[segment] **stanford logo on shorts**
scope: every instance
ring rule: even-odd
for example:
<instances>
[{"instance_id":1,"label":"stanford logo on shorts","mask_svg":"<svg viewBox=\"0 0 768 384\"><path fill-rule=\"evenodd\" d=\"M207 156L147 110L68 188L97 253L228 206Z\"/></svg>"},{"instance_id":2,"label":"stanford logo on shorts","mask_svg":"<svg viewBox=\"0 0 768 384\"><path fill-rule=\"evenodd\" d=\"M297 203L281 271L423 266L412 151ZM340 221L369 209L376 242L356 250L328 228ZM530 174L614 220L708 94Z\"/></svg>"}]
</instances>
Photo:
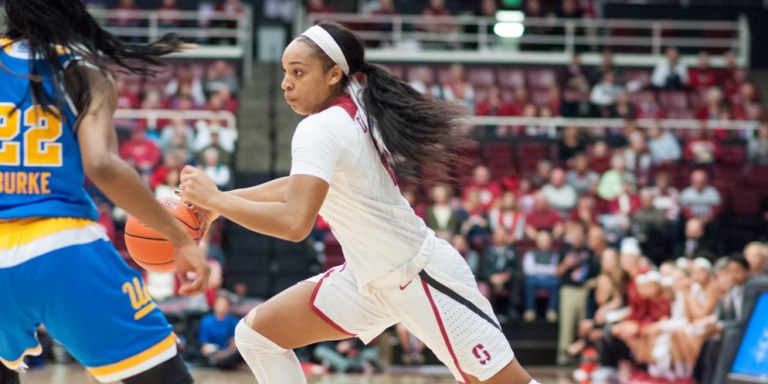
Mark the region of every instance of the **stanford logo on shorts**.
<instances>
[{"instance_id":1,"label":"stanford logo on shorts","mask_svg":"<svg viewBox=\"0 0 768 384\"><path fill-rule=\"evenodd\" d=\"M491 357L490 353L486 350L482 344L477 344L472 350L473 355L476 357L481 365L486 365L490 360L491 362Z\"/></svg>"}]
</instances>

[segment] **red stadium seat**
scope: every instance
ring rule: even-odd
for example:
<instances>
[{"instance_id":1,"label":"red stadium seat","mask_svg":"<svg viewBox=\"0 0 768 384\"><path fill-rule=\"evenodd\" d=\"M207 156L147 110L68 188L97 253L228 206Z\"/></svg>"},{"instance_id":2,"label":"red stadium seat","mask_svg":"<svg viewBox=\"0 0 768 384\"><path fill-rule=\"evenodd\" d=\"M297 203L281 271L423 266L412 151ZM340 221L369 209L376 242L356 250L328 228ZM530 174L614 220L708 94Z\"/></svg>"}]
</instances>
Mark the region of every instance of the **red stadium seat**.
<instances>
[{"instance_id":1,"label":"red stadium seat","mask_svg":"<svg viewBox=\"0 0 768 384\"><path fill-rule=\"evenodd\" d=\"M496 85L496 77L493 69L489 68L468 68L467 71L467 78L469 82L477 88L488 88Z\"/></svg>"},{"instance_id":2,"label":"red stadium seat","mask_svg":"<svg viewBox=\"0 0 768 384\"><path fill-rule=\"evenodd\" d=\"M757 190L744 188L740 188L731 195L730 204L732 213L739 215L756 215L760 213L760 195Z\"/></svg>"},{"instance_id":3,"label":"red stadium seat","mask_svg":"<svg viewBox=\"0 0 768 384\"><path fill-rule=\"evenodd\" d=\"M554 70L544 69L537 69L533 70L528 70L526 73L527 82L529 86L533 89L547 89L553 86L557 85L556 77Z\"/></svg>"},{"instance_id":4,"label":"red stadium seat","mask_svg":"<svg viewBox=\"0 0 768 384\"><path fill-rule=\"evenodd\" d=\"M498 80L498 84L503 88L513 88L524 87L526 86L525 79L525 75L523 70L519 69L499 69L497 74Z\"/></svg>"},{"instance_id":5,"label":"red stadium seat","mask_svg":"<svg viewBox=\"0 0 768 384\"><path fill-rule=\"evenodd\" d=\"M680 91L663 91L659 93L659 102L662 107L671 111L684 111L690 109L690 105L688 93Z\"/></svg>"}]
</instances>

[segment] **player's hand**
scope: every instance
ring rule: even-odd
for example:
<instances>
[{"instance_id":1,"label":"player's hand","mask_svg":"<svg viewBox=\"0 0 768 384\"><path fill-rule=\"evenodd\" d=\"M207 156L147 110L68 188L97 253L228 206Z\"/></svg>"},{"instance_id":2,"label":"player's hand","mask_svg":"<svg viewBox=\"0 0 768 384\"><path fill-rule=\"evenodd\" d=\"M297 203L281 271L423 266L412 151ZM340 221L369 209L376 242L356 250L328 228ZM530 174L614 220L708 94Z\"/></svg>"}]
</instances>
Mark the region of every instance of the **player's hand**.
<instances>
[{"instance_id":1,"label":"player's hand","mask_svg":"<svg viewBox=\"0 0 768 384\"><path fill-rule=\"evenodd\" d=\"M203 209L210 210L210 203L220 193L214 181L201 170L190 166L185 166L180 175L180 194L183 200Z\"/></svg>"},{"instance_id":2,"label":"player's hand","mask_svg":"<svg viewBox=\"0 0 768 384\"><path fill-rule=\"evenodd\" d=\"M184 199L181 195L180 191L176 189L175 193L180 199L184 203L188 205L195 213L197 215L198 219L202 226L200 231L201 235L201 239L205 237L213 222L217 220L220 216L219 212L212 209L208 209L200 207L195 205L191 202Z\"/></svg>"},{"instance_id":3,"label":"player's hand","mask_svg":"<svg viewBox=\"0 0 768 384\"><path fill-rule=\"evenodd\" d=\"M179 293L184 296L193 296L204 292L207 288L210 272L210 268L203 253L191 239L180 244L175 244L175 260L177 268L177 274L181 284Z\"/></svg>"}]
</instances>

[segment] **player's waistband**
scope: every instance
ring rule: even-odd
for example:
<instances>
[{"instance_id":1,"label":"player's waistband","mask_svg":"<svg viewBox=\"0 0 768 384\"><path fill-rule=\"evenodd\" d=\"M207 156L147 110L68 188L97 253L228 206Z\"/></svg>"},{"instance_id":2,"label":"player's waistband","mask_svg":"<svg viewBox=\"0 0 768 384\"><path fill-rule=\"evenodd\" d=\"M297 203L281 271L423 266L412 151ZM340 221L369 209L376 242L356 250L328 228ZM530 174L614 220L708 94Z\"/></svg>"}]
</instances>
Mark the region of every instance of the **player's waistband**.
<instances>
[{"instance_id":1,"label":"player's waistband","mask_svg":"<svg viewBox=\"0 0 768 384\"><path fill-rule=\"evenodd\" d=\"M0 268L9 268L56 250L70 246L90 243L97 240L108 240L107 235L98 223L88 219L76 218L26 218L20 219L0 220Z\"/></svg>"}]
</instances>

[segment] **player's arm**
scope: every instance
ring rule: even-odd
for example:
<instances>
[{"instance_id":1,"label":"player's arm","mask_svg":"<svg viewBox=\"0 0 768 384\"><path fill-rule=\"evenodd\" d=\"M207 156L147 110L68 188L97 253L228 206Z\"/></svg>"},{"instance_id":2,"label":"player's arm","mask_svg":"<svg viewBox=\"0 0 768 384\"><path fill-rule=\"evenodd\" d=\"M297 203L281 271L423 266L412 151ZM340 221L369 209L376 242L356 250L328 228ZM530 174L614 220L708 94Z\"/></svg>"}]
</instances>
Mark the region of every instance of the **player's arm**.
<instances>
[{"instance_id":1,"label":"player's arm","mask_svg":"<svg viewBox=\"0 0 768 384\"><path fill-rule=\"evenodd\" d=\"M219 191L213 181L200 170L187 165L181 173L181 193L183 198L200 207L218 212L234 222L255 232L295 242L303 240L311 231L316 221L317 216L329 189L329 184L319 177L304 175L295 175L287 178L285 197L283 201L275 202L262 202L252 201L236 195Z\"/></svg>"},{"instance_id":2,"label":"player's arm","mask_svg":"<svg viewBox=\"0 0 768 384\"><path fill-rule=\"evenodd\" d=\"M164 234L176 247L177 252L176 259L179 275L183 282L181 294L194 294L204 291L210 271L207 263L194 242L179 222L163 209L135 170L122 160L118 154L116 133L113 122L113 115L117 106L117 94L113 83L101 70L81 67L80 72L84 75L90 97L83 97L85 89L74 95L80 104L80 114L77 131L84 169L87 175L102 192L112 201L143 222ZM186 276L186 272L195 272L197 275L194 281L189 281Z\"/></svg>"},{"instance_id":3,"label":"player's arm","mask_svg":"<svg viewBox=\"0 0 768 384\"><path fill-rule=\"evenodd\" d=\"M226 193L240 197L247 200L265 202L279 202L284 201L289 181L289 177L282 177L256 186L228 191Z\"/></svg>"}]
</instances>

